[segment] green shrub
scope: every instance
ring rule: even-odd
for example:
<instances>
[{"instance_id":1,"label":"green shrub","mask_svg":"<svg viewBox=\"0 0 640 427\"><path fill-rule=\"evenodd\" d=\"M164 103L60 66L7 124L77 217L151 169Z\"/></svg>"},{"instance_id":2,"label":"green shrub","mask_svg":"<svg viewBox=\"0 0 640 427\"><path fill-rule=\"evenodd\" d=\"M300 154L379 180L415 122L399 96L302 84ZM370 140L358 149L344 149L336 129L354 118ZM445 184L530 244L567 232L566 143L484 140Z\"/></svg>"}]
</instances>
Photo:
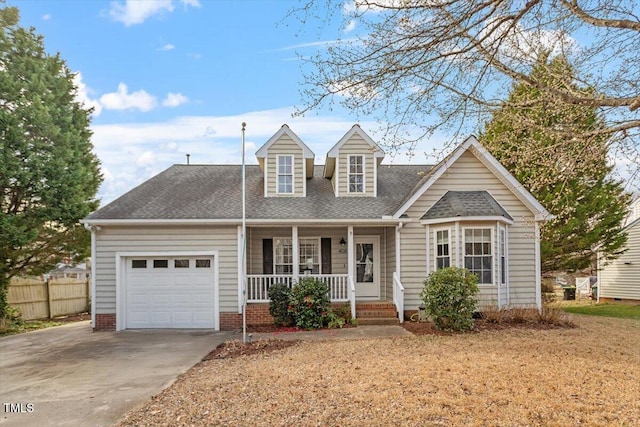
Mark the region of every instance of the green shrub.
<instances>
[{"instance_id":1,"label":"green shrub","mask_svg":"<svg viewBox=\"0 0 640 427\"><path fill-rule=\"evenodd\" d=\"M321 328L328 322L329 314L331 311L327 285L320 281L310 278L303 278L298 284L294 286L289 303L288 311L293 316L296 326L305 329L314 329Z\"/></svg>"},{"instance_id":2,"label":"green shrub","mask_svg":"<svg viewBox=\"0 0 640 427\"><path fill-rule=\"evenodd\" d=\"M430 316L436 327L442 330L450 330L461 331L473 329L473 321L472 317L476 303L475 297L479 290L477 284L478 280L476 276L466 269L454 267L449 267L432 272L424 282L424 288L420 296L425 305L426 313Z\"/></svg>"},{"instance_id":3,"label":"green shrub","mask_svg":"<svg viewBox=\"0 0 640 427\"><path fill-rule=\"evenodd\" d=\"M288 310L292 293L288 286L284 284L275 284L269 287L268 294L270 300L269 307L269 312L274 319L274 323L279 326L292 324L294 320L292 315Z\"/></svg>"}]
</instances>

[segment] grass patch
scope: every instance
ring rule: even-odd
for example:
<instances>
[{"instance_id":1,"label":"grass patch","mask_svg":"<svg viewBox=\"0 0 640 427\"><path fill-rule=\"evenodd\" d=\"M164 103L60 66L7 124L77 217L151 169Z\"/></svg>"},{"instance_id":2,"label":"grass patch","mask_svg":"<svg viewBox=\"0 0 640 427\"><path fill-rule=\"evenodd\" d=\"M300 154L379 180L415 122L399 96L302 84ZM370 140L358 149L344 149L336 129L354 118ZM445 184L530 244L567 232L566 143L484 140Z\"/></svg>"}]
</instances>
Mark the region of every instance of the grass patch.
<instances>
[{"instance_id":1,"label":"grass patch","mask_svg":"<svg viewBox=\"0 0 640 427\"><path fill-rule=\"evenodd\" d=\"M599 304L595 305L573 306L560 307L562 310L569 313L608 317L632 319L640 320L640 305L614 304Z\"/></svg>"},{"instance_id":2,"label":"grass patch","mask_svg":"<svg viewBox=\"0 0 640 427\"><path fill-rule=\"evenodd\" d=\"M40 320L24 321L18 320L16 321L9 321L4 324L0 324L0 337L5 336L23 333L36 330L62 325L64 323L50 320Z\"/></svg>"}]
</instances>

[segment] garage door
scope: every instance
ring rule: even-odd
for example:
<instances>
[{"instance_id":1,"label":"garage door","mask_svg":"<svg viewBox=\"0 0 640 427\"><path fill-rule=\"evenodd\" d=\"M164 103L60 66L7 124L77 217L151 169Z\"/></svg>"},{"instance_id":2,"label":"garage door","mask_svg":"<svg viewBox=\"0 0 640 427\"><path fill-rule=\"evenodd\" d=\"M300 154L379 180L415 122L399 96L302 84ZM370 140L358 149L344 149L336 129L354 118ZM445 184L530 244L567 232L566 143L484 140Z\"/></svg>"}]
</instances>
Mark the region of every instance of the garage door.
<instances>
[{"instance_id":1,"label":"garage door","mask_svg":"<svg viewBox=\"0 0 640 427\"><path fill-rule=\"evenodd\" d=\"M130 257L126 259L125 285L126 289L126 328L214 328L215 286L214 262L212 256L157 256L153 257Z\"/></svg>"}]
</instances>

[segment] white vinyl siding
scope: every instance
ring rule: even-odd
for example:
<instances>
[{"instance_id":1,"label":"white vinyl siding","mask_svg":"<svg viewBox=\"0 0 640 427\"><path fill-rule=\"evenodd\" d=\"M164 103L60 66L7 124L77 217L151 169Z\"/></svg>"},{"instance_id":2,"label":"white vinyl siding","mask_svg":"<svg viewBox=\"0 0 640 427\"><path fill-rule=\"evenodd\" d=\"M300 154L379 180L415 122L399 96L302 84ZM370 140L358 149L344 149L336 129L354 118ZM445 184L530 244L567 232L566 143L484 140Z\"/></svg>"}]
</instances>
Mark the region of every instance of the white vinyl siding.
<instances>
[{"instance_id":1,"label":"white vinyl siding","mask_svg":"<svg viewBox=\"0 0 640 427\"><path fill-rule=\"evenodd\" d=\"M467 150L407 211L408 219L418 219L448 191L464 191L487 190L514 219L514 224L509 226L507 237L508 268L507 275L510 292L509 304L521 306L536 306L536 289L535 284L536 268L534 256L535 248L534 214L472 153ZM407 309L415 309L420 303L419 296L425 276L426 245L425 240L425 226L415 222L406 222L401 231L401 279L405 287L405 302ZM452 265L461 266L463 255L456 253L455 240L461 241L462 227L495 227L496 223L469 223L461 220L458 227L453 223L441 224L450 227L452 242ZM479 305L497 305L497 287L483 287L478 297ZM435 271L434 263L428 271ZM492 253L496 253L498 248L492 248ZM430 248L434 248L435 244L432 240ZM432 264L435 259L430 255ZM433 240L433 232L429 234Z\"/></svg>"},{"instance_id":2,"label":"white vinyl siding","mask_svg":"<svg viewBox=\"0 0 640 427\"><path fill-rule=\"evenodd\" d=\"M303 156L303 151L301 147L287 135L283 135L269 147L266 159L265 173L267 197L303 197L305 193L306 180L304 175ZM278 165L278 158L292 156L292 193L278 193L278 174L279 170Z\"/></svg>"},{"instance_id":3,"label":"white vinyl siding","mask_svg":"<svg viewBox=\"0 0 640 427\"><path fill-rule=\"evenodd\" d=\"M237 312L238 297L237 232L236 226L222 227L188 226L184 227L172 226L150 226L127 227L106 226L96 233L96 263L94 270L96 285L96 314L116 314L116 252L155 252L180 253L217 251L219 256L219 294L220 312Z\"/></svg>"},{"instance_id":4,"label":"white vinyl siding","mask_svg":"<svg viewBox=\"0 0 640 427\"><path fill-rule=\"evenodd\" d=\"M618 258L605 266L603 260L599 260L598 292L601 298L612 298L636 300L640 300L640 219L635 222L630 224L627 229L628 239L626 246L627 250Z\"/></svg>"}]
</instances>

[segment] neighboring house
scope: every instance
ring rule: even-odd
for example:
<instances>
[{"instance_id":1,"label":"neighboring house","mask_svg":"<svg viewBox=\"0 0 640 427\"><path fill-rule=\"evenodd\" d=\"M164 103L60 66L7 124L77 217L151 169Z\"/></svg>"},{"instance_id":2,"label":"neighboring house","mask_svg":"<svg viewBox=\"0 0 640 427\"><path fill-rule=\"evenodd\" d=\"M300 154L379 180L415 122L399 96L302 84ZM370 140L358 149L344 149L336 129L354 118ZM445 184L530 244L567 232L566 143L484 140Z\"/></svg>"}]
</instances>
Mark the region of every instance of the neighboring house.
<instances>
[{"instance_id":1,"label":"neighboring house","mask_svg":"<svg viewBox=\"0 0 640 427\"><path fill-rule=\"evenodd\" d=\"M332 302L348 303L355 318L357 304L391 300L402 321L406 311L417 310L424 279L431 271L448 266L464 266L480 276L479 306L541 306L539 224L550 214L474 137L470 137L437 165L381 165L385 152L356 124L327 153L324 165L314 165L314 152L285 124L256 153L259 165L246 166L247 282L247 317L249 325L269 320L267 288L274 283L294 283L304 274L327 282ZM174 165L86 218L83 222L92 231L93 299L94 329L165 328L198 328L231 329L242 326L243 292L242 180L241 165Z\"/></svg>"},{"instance_id":2,"label":"neighboring house","mask_svg":"<svg viewBox=\"0 0 640 427\"><path fill-rule=\"evenodd\" d=\"M599 256L597 269L598 275L598 301L616 300L623 301L631 301L640 302L640 197L631 203L629 212L624 229L627 232L628 238L625 252L618 258L606 264Z\"/></svg>"},{"instance_id":3,"label":"neighboring house","mask_svg":"<svg viewBox=\"0 0 640 427\"><path fill-rule=\"evenodd\" d=\"M64 279L69 278L74 279L85 280L89 279L90 273L88 269L86 264L80 264L73 266L68 264L62 263L58 264L57 268L53 270L46 274L47 278L52 279Z\"/></svg>"}]
</instances>

